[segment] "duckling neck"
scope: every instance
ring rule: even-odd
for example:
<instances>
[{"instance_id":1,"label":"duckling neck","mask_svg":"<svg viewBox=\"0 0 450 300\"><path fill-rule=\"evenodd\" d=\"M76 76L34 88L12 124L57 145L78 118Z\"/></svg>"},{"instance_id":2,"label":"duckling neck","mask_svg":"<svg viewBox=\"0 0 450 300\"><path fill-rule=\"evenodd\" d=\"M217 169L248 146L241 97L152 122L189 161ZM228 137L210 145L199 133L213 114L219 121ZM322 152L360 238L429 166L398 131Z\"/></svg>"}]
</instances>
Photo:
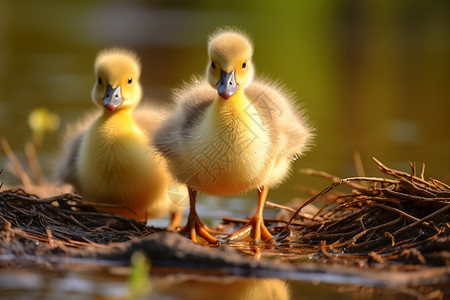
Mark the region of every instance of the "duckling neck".
<instances>
[{"instance_id":1,"label":"duckling neck","mask_svg":"<svg viewBox=\"0 0 450 300\"><path fill-rule=\"evenodd\" d=\"M98 121L97 126L98 124L99 133L107 137L112 138L120 135L127 132L139 132L138 127L133 117L132 110L130 109L122 109L116 111L112 113L106 112L102 115Z\"/></svg>"},{"instance_id":2,"label":"duckling neck","mask_svg":"<svg viewBox=\"0 0 450 300\"><path fill-rule=\"evenodd\" d=\"M256 109L242 90L238 90L233 96L226 100L219 96L213 104L209 112L209 122L216 123L211 126L219 126L215 128L220 128L224 126L230 126L234 127L243 125L251 130L255 127L263 127L262 121Z\"/></svg>"},{"instance_id":3,"label":"duckling neck","mask_svg":"<svg viewBox=\"0 0 450 300\"><path fill-rule=\"evenodd\" d=\"M237 91L233 96L226 100L220 97L215 101L207 112L205 121L203 128L206 128L207 132L204 136L206 144L210 144L212 140L213 142L219 144L226 141L227 146L232 148L237 153L253 153L260 152L264 148L268 138L266 129L260 114L256 108L246 96L243 91Z\"/></svg>"},{"instance_id":4,"label":"duckling neck","mask_svg":"<svg viewBox=\"0 0 450 300\"><path fill-rule=\"evenodd\" d=\"M213 120L215 120L221 123L228 120L228 121L241 119L245 119L246 117L244 113L246 109L250 103L245 95L242 91L237 91L233 96L226 100L219 96L213 104L210 111L211 116L209 117Z\"/></svg>"},{"instance_id":5,"label":"duckling neck","mask_svg":"<svg viewBox=\"0 0 450 300\"><path fill-rule=\"evenodd\" d=\"M102 114L102 118L104 121L109 120L113 120L123 118L132 118L132 109L121 109L113 112L106 112L106 111Z\"/></svg>"}]
</instances>

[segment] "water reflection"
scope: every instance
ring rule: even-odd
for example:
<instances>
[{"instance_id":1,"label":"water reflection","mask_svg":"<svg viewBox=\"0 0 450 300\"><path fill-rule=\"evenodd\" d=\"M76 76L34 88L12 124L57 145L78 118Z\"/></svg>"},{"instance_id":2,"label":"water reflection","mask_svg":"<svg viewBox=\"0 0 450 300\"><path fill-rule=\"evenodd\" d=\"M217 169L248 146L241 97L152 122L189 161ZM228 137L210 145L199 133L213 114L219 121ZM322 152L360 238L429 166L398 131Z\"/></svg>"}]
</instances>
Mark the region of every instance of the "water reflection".
<instances>
[{"instance_id":1,"label":"water reflection","mask_svg":"<svg viewBox=\"0 0 450 300\"><path fill-rule=\"evenodd\" d=\"M12 270L6 273L3 269L0 273L0 288L2 295L6 299L118 299L130 297L130 291L123 276L105 272L76 272L72 271L67 273L33 270ZM289 300L289 287L285 280L265 278L261 279L239 278L234 277L212 278L189 276L168 276L166 277L152 277L152 290L145 294L132 297L134 299L182 299L191 300L214 299L279 300ZM123 269L115 271L121 273Z\"/></svg>"},{"instance_id":2,"label":"water reflection","mask_svg":"<svg viewBox=\"0 0 450 300\"><path fill-rule=\"evenodd\" d=\"M167 285L155 283L158 287L158 291L167 294L176 296L181 299L192 300L214 299L221 300L228 300L232 299L241 300L286 300L290 299L288 286L285 281L278 279L270 279L228 278L214 279L210 280L196 280L190 279L183 281L171 283Z\"/></svg>"},{"instance_id":3,"label":"water reflection","mask_svg":"<svg viewBox=\"0 0 450 300\"><path fill-rule=\"evenodd\" d=\"M337 300L360 299L383 299L388 300L417 298L435 295L429 299L438 299L442 294L432 288L419 289L414 287L399 286L395 287L376 287L342 284L338 285L321 283L313 279L305 282L267 278L218 277L182 274L175 274L151 277L152 290L140 295L132 295L127 284L127 269L120 268L97 270L87 270L79 266L73 266L70 271L47 271L40 269L18 269L0 270L0 299L12 300L17 299L90 299L102 300L131 299L139 300L150 299L155 300L228 299L256 300L275 299L332 299Z\"/></svg>"}]
</instances>

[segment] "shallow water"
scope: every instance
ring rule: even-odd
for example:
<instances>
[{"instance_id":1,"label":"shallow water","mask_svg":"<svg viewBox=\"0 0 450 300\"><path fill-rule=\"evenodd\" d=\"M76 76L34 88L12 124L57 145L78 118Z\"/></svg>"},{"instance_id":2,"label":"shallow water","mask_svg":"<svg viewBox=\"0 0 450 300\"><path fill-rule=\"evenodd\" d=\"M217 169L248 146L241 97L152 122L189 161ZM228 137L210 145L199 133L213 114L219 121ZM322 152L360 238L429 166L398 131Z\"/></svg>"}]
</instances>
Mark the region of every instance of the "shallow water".
<instances>
[{"instance_id":1,"label":"shallow water","mask_svg":"<svg viewBox=\"0 0 450 300\"><path fill-rule=\"evenodd\" d=\"M348 284L333 284L322 282L319 276L308 282L267 278L215 277L211 276L176 274L161 276L150 276L147 291L137 294L132 294L126 269L118 267L94 271L87 271L79 267L75 267L68 271L53 271L34 269L22 269L0 270L0 299L126 299L156 299L160 300L191 299L199 300L204 299L286 300L291 299L378 299L382 297L387 300L394 299L410 294L414 294L412 290L404 287L390 288L374 288Z\"/></svg>"},{"instance_id":2,"label":"shallow water","mask_svg":"<svg viewBox=\"0 0 450 300\"><path fill-rule=\"evenodd\" d=\"M0 6L0 136L5 136L23 161L23 144L33 136L26 120L33 109L43 106L60 117L61 125L58 130L45 135L40 153L40 160L46 175L50 174L50 162L56 153L64 126L76 120L93 108L90 98L90 90L94 81L92 67L96 52L108 46L121 46L133 49L141 56L143 67L142 82L146 101L170 102L170 90L194 74L202 74L206 66L206 35L222 25L237 25L248 31L254 40L256 72L277 78L294 92L316 130L317 138L311 151L295 161L292 176L277 189L269 192L269 200L282 203L300 196L298 184L322 190L329 183L299 174L300 167L322 170L344 177L356 175L352 154L358 150L368 175L379 175L369 157L374 156L387 165L409 171L408 161L427 164L426 175L450 182L450 132L448 124L450 105L450 39L448 34L450 16L444 1L434 3L402 1L381 4L376 2L350 3L311 1L287 1L282 5L259 1L250 1L245 4L235 0L217 4L177 1L162 3L107 1L24 1L2 0ZM57 299L69 295L73 298L113 298L126 293L125 276L106 273L49 272L38 270L1 270L0 289L12 299L36 298ZM220 199L199 195L199 214L212 224L217 224L222 216L244 217L256 206L256 192L240 197ZM339 298L336 287L288 282L295 299L314 299ZM0 176L5 183L18 183L11 175L6 172ZM166 295L151 291L152 299L173 299ZM0 149L0 167L7 162ZM152 224L164 226L165 220L154 220Z\"/></svg>"}]
</instances>

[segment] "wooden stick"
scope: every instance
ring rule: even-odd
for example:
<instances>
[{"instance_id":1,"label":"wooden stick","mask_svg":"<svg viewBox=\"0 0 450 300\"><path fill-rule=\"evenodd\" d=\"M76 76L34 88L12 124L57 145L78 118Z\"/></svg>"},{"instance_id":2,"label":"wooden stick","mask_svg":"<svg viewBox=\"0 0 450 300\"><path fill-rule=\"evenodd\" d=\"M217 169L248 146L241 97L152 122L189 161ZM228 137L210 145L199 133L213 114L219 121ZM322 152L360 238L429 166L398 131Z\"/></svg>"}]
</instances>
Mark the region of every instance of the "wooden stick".
<instances>
[{"instance_id":1,"label":"wooden stick","mask_svg":"<svg viewBox=\"0 0 450 300\"><path fill-rule=\"evenodd\" d=\"M5 153L12 164L12 166L20 180L21 180L24 186L30 186L31 184L31 180L30 178L25 171L22 165L12 150L9 144L6 139L7 138L1 137L0 142Z\"/></svg>"}]
</instances>

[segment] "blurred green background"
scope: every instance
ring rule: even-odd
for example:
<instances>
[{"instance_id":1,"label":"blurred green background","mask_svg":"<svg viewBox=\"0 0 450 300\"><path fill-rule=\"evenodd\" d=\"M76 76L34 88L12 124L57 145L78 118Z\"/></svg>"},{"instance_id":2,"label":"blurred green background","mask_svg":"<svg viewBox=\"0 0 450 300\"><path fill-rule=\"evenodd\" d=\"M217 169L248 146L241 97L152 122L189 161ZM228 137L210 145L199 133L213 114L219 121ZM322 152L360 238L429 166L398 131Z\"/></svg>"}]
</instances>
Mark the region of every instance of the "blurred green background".
<instances>
[{"instance_id":1,"label":"blurred green background","mask_svg":"<svg viewBox=\"0 0 450 300\"><path fill-rule=\"evenodd\" d=\"M450 182L450 1L313 1L220 1L214 4L208 1L2 1L0 6L0 136L5 136L18 154L22 153L24 142L32 137L27 121L29 113L37 107L45 107L61 117L61 129L45 135L40 158L48 173L49 162L57 151L64 126L76 120L94 107L89 97L94 80L93 63L97 51L110 46L121 46L133 49L140 55L143 65L142 83L147 101L169 101L170 90L194 74L202 74L206 65L206 42L208 33L223 25L237 25L249 33L256 45L254 59L258 74L269 74L271 78L278 79L296 94L316 130L315 145L309 153L295 162L293 176L268 198L275 201L288 201L296 195L296 184L308 185L311 179L297 173L299 168L312 168L329 172L342 177L356 175L352 153L359 152L369 175L380 175L369 157L374 156L389 166L409 171L409 161L427 164L426 175ZM326 187L328 182L310 183L318 189ZM8 174L2 174L3 181L12 181ZM4 153L0 150L0 163L5 161Z\"/></svg>"}]
</instances>

